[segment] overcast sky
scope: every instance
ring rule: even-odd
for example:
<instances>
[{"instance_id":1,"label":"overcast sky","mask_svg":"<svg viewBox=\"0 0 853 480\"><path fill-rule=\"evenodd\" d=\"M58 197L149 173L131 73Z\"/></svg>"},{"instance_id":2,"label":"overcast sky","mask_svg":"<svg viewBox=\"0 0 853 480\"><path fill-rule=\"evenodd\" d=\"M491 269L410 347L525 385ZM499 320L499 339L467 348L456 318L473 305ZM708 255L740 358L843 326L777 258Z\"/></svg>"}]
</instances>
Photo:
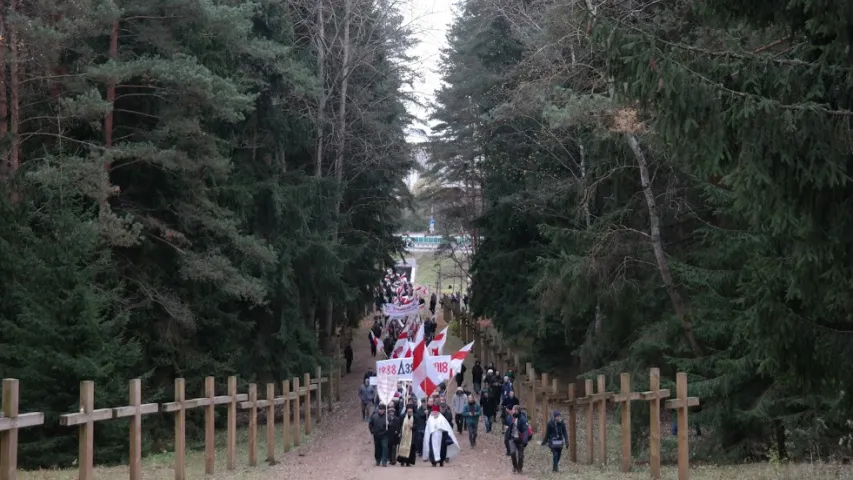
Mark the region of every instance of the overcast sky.
<instances>
[{"instance_id":1,"label":"overcast sky","mask_svg":"<svg viewBox=\"0 0 853 480\"><path fill-rule=\"evenodd\" d=\"M453 8L455 0L401 0L404 4L404 12L406 16L406 23L410 25L418 42L409 53L417 59L414 66L417 77L414 86L414 94L425 107L409 104L407 109L418 119L412 127L408 136L409 141L414 143L426 140L421 131L429 135L428 117L430 113L428 106L433 100L435 91L441 85L441 76L438 70L441 51L446 46L446 34L454 17ZM411 189L419 176L413 171L406 182Z\"/></svg>"},{"instance_id":2,"label":"overcast sky","mask_svg":"<svg viewBox=\"0 0 853 480\"><path fill-rule=\"evenodd\" d=\"M422 103L428 104L432 101L434 92L440 85L441 79L438 70L441 50L446 44L446 34L453 18L453 8L454 0L403 0L405 7L406 21L415 33L415 37L419 43L412 49L411 54L418 59L414 68L418 76L413 92ZM427 118L429 114L429 110L413 105L409 105L410 112L422 120L412 129L428 130ZM409 134L410 141L416 142L425 140L418 132L414 131Z\"/></svg>"}]
</instances>

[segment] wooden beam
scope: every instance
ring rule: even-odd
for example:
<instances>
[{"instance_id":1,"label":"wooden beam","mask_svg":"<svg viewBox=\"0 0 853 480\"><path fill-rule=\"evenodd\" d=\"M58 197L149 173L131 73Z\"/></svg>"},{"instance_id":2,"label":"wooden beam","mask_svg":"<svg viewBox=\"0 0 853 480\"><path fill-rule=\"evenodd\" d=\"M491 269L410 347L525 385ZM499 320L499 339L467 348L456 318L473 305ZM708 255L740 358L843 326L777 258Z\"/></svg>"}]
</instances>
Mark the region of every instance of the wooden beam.
<instances>
[{"instance_id":1,"label":"wooden beam","mask_svg":"<svg viewBox=\"0 0 853 480\"><path fill-rule=\"evenodd\" d=\"M60 415L60 426L72 426L79 425L79 444L78 463L79 467L78 480L93 480L94 430L94 422L113 419L113 410L109 408L94 410L94 381L82 381L80 387L80 413Z\"/></svg>"},{"instance_id":2,"label":"wooden beam","mask_svg":"<svg viewBox=\"0 0 853 480\"><path fill-rule=\"evenodd\" d=\"M568 386L569 430L569 457L570 461L576 463L577 461L577 408L575 392L575 383L573 382Z\"/></svg>"},{"instance_id":3,"label":"wooden beam","mask_svg":"<svg viewBox=\"0 0 853 480\"><path fill-rule=\"evenodd\" d=\"M275 400L274 383L268 383L266 387L267 398L266 403L267 414L266 415L266 427L267 449L267 461L274 465L275 461Z\"/></svg>"},{"instance_id":4,"label":"wooden beam","mask_svg":"<svg viewBox=\"0 0 853 480\"><path fill-rule=\"evenodd\" d=\"M37 413L19 414L19 381L15 379L3 379L2 384L2 407L0 421L0 480L17 480L17 465L18 429L41 425L45 422L43 413Z\"/></svg>"},{"instance_id":5,"label":"wooden beam","mask_svg":"<svg viewBox=\"0 0 853 480\"><path fill-rule=\"evenodd\" d=\"M243 407L241 403L241 408L249 408L248 431L248 458L249 466L256 466L257 462L257 384L253 383L249 385L249 398L248 407Z\"/></svg>"},{"instance_id":6,"label":"wooden beam","mask_svg":"<svg viewBox=\"0 0 853 480\"><path fill-rule=\"evenodd\" d=\"M185 480L186 451L185 434L185 428L186 410L182 407L185 400L185 380L182 378L176 378L174 388L174 402L178 407L175 416L175 461L174 466L175 480ZM165 408L165 405L160 406Z\"/></svg>"},{"instance_id":7,"label":"wooden beam","mask_svg":"<svg viewBox=\"0 0 853 480\"><path fill-rule=\"evenodd\" d=\"M613 397L613 401L621 404L621 439L622 443L621 466L621 471L625 473L630 472L632 468L631 433L631 401L640 400L640 394L635 392L631 392L631 379L629 373L622 373L620 377L620 394Z\"/></svg>"},{"instance_id":8,"label":"wooden beam","mask_svg":"<svg viewBox=\"0 0 853 480\"><path fill-rule=\"evenodd\" d=\"M312 427L311 410L311 396L310 389L311 388L306 388L305 393L304 407L305 409L305 421L304 419L305 426L305 435L307 436L311 434ZM304 377L304 382L306 386L310 386L310 374L305 372Z\"/></svg>"},{"instance_id":9,"label":"wooden beam","mask_svg":"<svg viewBox=\"0 0 853 480\"><path fill-rule=\"evenodd\" d=\"M605 375L598 375L597 379L598 413L598 443L601 461L601 465L607 465L606 435L607 431L607 419L606 404L608 399L612 394L606 391L606 379Z\"/></svg>"},{"instance_id":10,"label":"wooden beam","mask_svg":"<svg viewBox=\"0 0 853 480\"><path fill-rule=\"evenodd\" d=\"M663 393L660 389L660 373L658 368L650 368L650 391L644 392L643 397L650 402L649 408L650 412L650 437L649 441L650 457L650 471L652 479L659 480L661 476L660 465L661 467L660 448L661 437L660 434L660 401Z\"/></svg>"},{"instance_id":11,"label":"wooden beam","mask_svg":"<svg viewBox=\"0 0 853 480\"><path fill-rule=\"evenodd\" d=\"M205 434L205 473L208 475L213 475L215 466L215 413L214 409L215 395L215 378L211 376L205 377L204 388L204 392L207 399L205 406L204 416Z\"/></svg>"},{"instance_id":12,"label":"wooden beam","mask_svg":"<svg viewBox=\"0 0 853 480\"><path fill-rule=\"evenodd\" d=\"M130 406L113 408L114 418L132 417L130 422L129 467L129 476L131 480L142 480L142 468L141 464L142 456L142 439L141 416L159 412L159 405L155 403L142 405L141 383L141 379L132 379L129 385L129 394Z\"/></svg>"},{"instance_id":13,"label":"wooden beam","mask_svg":"<svg viewBox=\"0 0 853 480\"><path fill-rule=\"evenodd\" d=\"M236 467L236 445L237 423L237 376L229 376L227 383L228 394L230 398L230 402L228 403L227 420L227 471L233 471Z\"/></svg>"},{"instance_id":14,"label":"wooden beam","mask_svg":"<svg viewBox=\"0 0 853 480\"><path fill-rule=\"evenodd\" d=\"M688 409L699 405L699 398L695 397L688 397L688 389L687 374L679 371L676 375L676 399L666 401L666 408L677 410L677 414L678 462L678 480L689 480L690 476L689 455L689 446Z\"/></svg>"},{"instance_id":15,"label":"wooden beam","mask_svg":"<svg viewBox=\"0 0 853 480\"><path fill-rule=\"evenodd\" d=\"M284 380L282 383L282 398L284 399L283 406L283 446L284 452L288 452L292 448L291 437L291 415L290 402L291 404L290 395L290 381Z\"/></svg>"},{"instance_id":16,"label":"wooden beam","mask_svg":"<svg viewBox=\"0 0 853 480\"><path fill-rule=\"evenodd\" d=\"M293 412L294 427L293 446L300 446L301 441L300 396L298 393L300 389L299 381L300 383L299 377L294 377L292 383L293 392L297 394L292 396L293 402L292 410Z\"/></svg>"}]
</instances>

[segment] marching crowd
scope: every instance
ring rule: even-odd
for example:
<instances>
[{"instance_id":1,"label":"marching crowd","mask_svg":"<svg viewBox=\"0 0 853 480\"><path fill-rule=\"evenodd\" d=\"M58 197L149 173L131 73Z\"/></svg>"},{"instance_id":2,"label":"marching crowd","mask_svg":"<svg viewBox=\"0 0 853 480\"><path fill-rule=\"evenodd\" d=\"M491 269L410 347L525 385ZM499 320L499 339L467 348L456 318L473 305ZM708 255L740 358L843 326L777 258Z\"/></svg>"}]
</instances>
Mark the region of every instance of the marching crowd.
<instances>
[{"instance_id":1,"label":"marching crowd","mask_svg":"<svg viewBox=\"0 0 853 480\"><path fill-rule=\"evenodd\" d=\"M514 392L514 371L500 373L492 363L485 368L477 360L471 371L472 392L465 381L466 369L463 362L453 379L457 388L449 394L447 382L441 382L428 398L416 399L410 384L399 382L393 397L387 404L379 402L379 393L369 380L377 374L371 370L365 373L364 382L358 393L362 417L367 423L374 442L374 458L377 466L397 465L411 467L419 457L435 466L443 466L462 451L456 435L466 431L470 448L476 448L481 417L487 434L492 433L499 421L507 456L511 458L512 472L521 474L524 467L525 450L533 434L526 414ZM399 355L395 345L408 345L407 335L420 325L424 344L429 345L435 336L436 328L435 312L437 301L435 293L430 294L428 307L423 288L414 286L403 276L390 270L376 292L376 310L383 311L387 303L408 313L417 304L416 315L384 315L378 315L368 335L372 356L376 357L377 351L381 346L387 359L407 356L411 351ZM560 413L555 411L541 443L551 448L553 455L553 471L557 471L563 449L568 447L568 437ZM448 301L467 308L468 296L460 297L452 291ZM344 353L349 373L352 360L352 348L347 347Z\"/></svg>"},{"instance_id":2,"label":"marching crowd","mask_svg":"<svg viewBox=\"0 0 853 480\"><path fill-rule=\"evenodd\" d=\"M525 450L532 437L532 432L525 409L520 405L513 388L514 372L508 371L502 377L491 363L484 369L477 360L471 372L473 391L467 389L464 369L455 375L454 380L458 386L453 394L448 394L446 383L441 383L432 395L417 402L407 385L400 383L392 401L387 405L379 403L376 388L370 385L370 378L376 374L368 370L358 394L363 418L367 423L374 442L375 465L384 467L388 465L413 466L418 456L436 466L443 466L462 451L456 435L466 433L471 448L476 448L481 417L486 433L493 433L498 422L500 422L506 454L510 458L513 473L523 473ZM554 411L541 443L552 450L552 470L557 472L563 449L568 448L568 434L560 412Z\"/></svg>"}]
</instances>

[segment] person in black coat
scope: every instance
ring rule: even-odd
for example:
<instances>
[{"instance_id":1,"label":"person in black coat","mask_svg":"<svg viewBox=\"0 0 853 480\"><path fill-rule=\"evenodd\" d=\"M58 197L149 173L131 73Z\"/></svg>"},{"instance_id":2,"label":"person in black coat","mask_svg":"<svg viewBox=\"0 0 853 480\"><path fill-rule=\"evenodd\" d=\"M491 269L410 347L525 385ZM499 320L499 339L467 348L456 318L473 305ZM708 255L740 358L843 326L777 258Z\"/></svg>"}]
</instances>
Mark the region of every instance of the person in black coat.
<instances>
[{"instance_id":1,"label":"person in black coat","mask_svg":"<svg viewBox=\"0 0 853 480\"><path fill-rule=\"evenodd\" d=\"M552 451L553 461L552 472L558 472L558 466L560 461L563 448L568 448L568 433L559 411L554 411L552 419L548 422L545 436L543 437L542 445L548 445Z\"/></svg>"},{"instance_id":2,"label":"person in black coat","mask_svg":"<svg viewBox=\"0 0 853 480\"><path fill-rule=\"evenodd\" d=\"M477 360L472 370L472 378L473 388L475 393L479 395L482 389L483 375L484 371L481 365L481 361Z\"/></svg>"},{"instance_id":3,"label":"person in black coat","mask_svg":"<svg viewBox=\"0 0 853 480\"><path fill-rule=\"evenodd\" d=\"M421 406L415 411L414 428L414 447L417 455L422 455L422 444L425 432L427 417L430 413L432 404L432 399L421 399Z\"/></svg>"},{"instance_id":4,"label":"person in black coat","mask_svg":"<svg viewBox=\"0 0 853 480\"><path fill-rule=\"evenodd\" d=\"M388 430L388 426L386 418L386 408L384 404L380 404L377 412L371 416L368 425L374 440L374 453L376 465L386 466L388 462L389 445Z\"/></svg>"},{"instance_id":5,"label":"person in black coat","mask_svg":"<svg viewBox=\"0 0 853 480\"><path fill-rule=\"evenodd\" d=\"M351 368L353 360L353 349L349 343L344 349L344 356L346 363L346 372L347 374L351 373Z\"/></svg>"}]
</instances>

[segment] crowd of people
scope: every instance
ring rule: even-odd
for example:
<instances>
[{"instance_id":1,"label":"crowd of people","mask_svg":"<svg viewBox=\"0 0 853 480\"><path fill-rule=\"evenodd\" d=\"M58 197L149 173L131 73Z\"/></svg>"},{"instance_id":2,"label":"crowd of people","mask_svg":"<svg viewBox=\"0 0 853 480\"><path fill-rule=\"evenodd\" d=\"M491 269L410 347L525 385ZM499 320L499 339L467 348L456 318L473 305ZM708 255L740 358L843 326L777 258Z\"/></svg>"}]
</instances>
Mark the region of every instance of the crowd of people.
<instances>
[{"instance_id":1,"label":"crowd of people","mask_svg":"<svg viewBox=\"0 0 853 480\"><path fill-rule=\"evenodd\" d=\"M433 394L417 402L409 386L401 382L393 399L387 405L379 403L376 388L369 384L374 371L368 371L358 394L363 419L367 422L374 441L374 458L377 466L398 465L413 466L418 456L436 466L443 466L462 451L457 436L467 432L468 442L471 448L476 448L481 420L487 434L498 433L494 427L499 424L507 456L510 457L512 472L523 473L526 448L532 438L532 432L525 409L520 405L514 390L514 372L509 371L501 375L492 364L483 369L480 361L476 361L471 373L473 391L467 388L464 371L458 372L454 378L457 386L453 394L448 394L448 383L441 383ZM567 430L559 411L554 411L540 444L552 450L552 471L558 471L563 449L569 448Z\"/></svg>"},{"instance_id":2,"label":"crowd of people","mask_svg":"<svg viewBox=\"0 0 853 480\"><path fill-rule=\"evenodd\" d=\"M382 468L388 465L414 466L418 457L442 468L462 451L457 436L467 432L470 448L476 447L481 420L487 434L497 433L495 426L499 424L504 445L514 473L523 473L525 450L533 435L525 409L520 405L514 390L514 371L499 372L493 364L483 367L478 359L470 370L471 390L466 381L467 368L463 364L453 377L456 387L452 393L448 392L448 382L443 382L426 398L416 398L410 384L399 382L392 398L387 403L380 403L377 388L370 383L375 374L372 370L365 373L364 382L358 393L362 416L373 438L375 463ZM377 315L368 335L372 356L376 357L379 348L383 348L386 359L397 355L394 349L403 332L411 333L414 327L422 325L424 342L429 345L436 333L437 326L435 312L438 302L435 293L430 294L427 307L426 290L414 287L405 277L390 270L381 285L376 290ZM568 447L568 437L560 413L555 411L547 426L541 445L549 446L553 453L553 472L558 470L562 450ZM409 318L382 314L386 302L398 308L416 304L418 314ZM451 291L448 297L451 304L461 302L467 308L468 295L460 296ZM350 348L345 353L348 373L352 360L352 352Z\"/></svg>"}]
</instances>

